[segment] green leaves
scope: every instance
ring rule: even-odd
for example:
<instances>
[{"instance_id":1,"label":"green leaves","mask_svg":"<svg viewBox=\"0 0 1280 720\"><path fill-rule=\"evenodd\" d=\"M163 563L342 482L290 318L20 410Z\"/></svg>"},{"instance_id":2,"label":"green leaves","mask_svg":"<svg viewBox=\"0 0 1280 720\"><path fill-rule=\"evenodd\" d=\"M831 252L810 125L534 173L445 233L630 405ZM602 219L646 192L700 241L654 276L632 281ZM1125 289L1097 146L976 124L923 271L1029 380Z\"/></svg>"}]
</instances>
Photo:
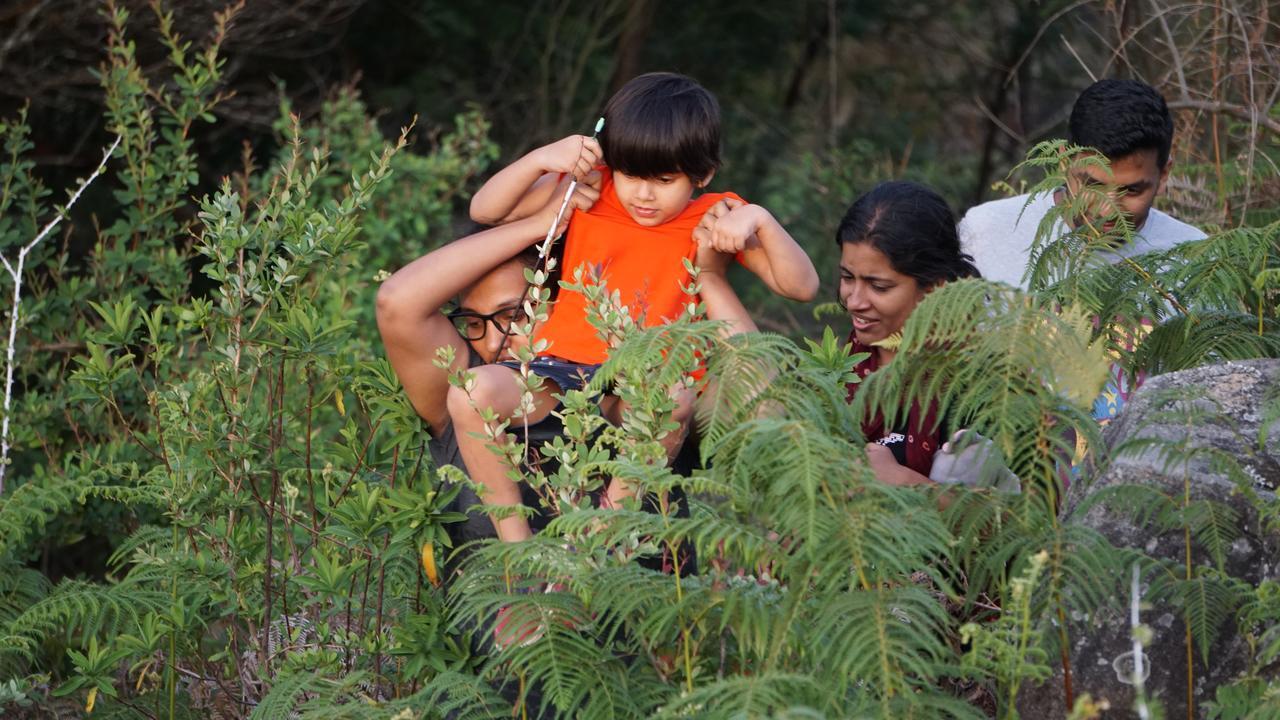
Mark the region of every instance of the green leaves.
<instances>
[{"instance_id":1,"label":"green leaves","mask_svg":"<svg viewBox=\"0 0 1280 720\"><path fill-rule=\"evenodd\" d=\"M92 637L84 654L68 648L67 654L72 661L75 671L75 675L56 689L54 695L61 696L72 694L84 688L89 688L91 693L96 690L104 695L114 697L118 695L113 683L117 664L130 654L130 650L108 647L98 648L97 637Z\"/></svg>"}]
</instances>

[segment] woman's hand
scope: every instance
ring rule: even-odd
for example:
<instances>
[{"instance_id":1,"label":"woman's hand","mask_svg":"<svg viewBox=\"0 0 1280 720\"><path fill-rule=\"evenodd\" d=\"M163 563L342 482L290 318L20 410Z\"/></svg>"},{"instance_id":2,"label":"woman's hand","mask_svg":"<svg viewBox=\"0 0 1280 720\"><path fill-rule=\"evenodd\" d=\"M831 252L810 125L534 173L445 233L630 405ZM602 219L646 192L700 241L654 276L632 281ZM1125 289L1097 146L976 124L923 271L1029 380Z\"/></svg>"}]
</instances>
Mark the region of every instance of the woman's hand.
<instances>
[{"instance_id":1,"label":"woman's hand","mask_svg":"<svg viewBox=\"0 0 1280 720\"><path fill-rule=\"evenodd\" d=\"M1018 493L1020 489L1020 481L1005 465L999 451L991 440L971 430L963 429L954 433L950 441L943 444L934 458L930 479L941 484L962 484L974 487L994 487L1004 492Z\"/></svg>"},{"instance_id":2,"label":"woman's hand","mask_svg":"<svg viewBox=\"0 0 1280 720\"><path fill-rule=\"evenodd\" d=\"M536 159L543 172L568 174L582 182L601 161L603 154L598 141L594 138L581 135L572 135L537 149Z\"/></svg>"},{"instance_id":3,"label":"woman's hand","mask_svg":"<svg viewBox=\"0 0 1280 720\"><path fill-rule=\"evenodd\" d=\"M877 479L881 482L889 485L902 486L911 486L923 484L930 482L928 478L898 463L892 452L888 447L875 443L867 443L865 448L869 463Z\"/></svg>"}]
</instances>

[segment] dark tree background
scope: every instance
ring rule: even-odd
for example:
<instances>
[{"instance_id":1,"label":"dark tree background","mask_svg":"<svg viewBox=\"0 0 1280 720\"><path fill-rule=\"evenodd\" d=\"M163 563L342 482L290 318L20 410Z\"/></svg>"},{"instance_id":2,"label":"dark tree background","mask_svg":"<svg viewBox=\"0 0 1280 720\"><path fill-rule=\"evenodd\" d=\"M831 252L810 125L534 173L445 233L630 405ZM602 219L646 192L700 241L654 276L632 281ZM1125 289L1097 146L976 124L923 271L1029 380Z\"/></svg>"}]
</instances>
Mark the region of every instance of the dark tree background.
<instances>
[{"instance_id":1,"label":"dark tree background","mask_svg":"<svg viewBox=\"0 0 1280 720\"><path fill-rule=\"evenodd\" d=\"M691 74L717 93L725 109L725 185L758 196L802 156L863 143L893 172L935 181L959 207L978 201L1023 153L1028 142L1060 129L1071 99L1090 79L1059 36L1072 36L1076 53L1097 54L1089 33L1079 31L1098 19L1080 10L1058 19L1065 3L828 0L752 3L605 0L591 3L560 0L462 2L366 0L249 0L235 21L226 46L228 87L236 96L220 107L214 132L201 134L201 156L213 171L228 171L239 162L242 139L264 151L283 91L301 114L313 113L336 85L355 83L390 131L417 113L426 128L444 122L470 103L481 107L492 120L505 158L566 133L587 130L611 91L637 73L664 68ZM6 115L29 101L40 165L74 175L89 166L106 134L99 119L101 93L92 71L100 64L106 29L98 4L81 0L10 0L0 12L0 102ZM186 36L200 39L222 0L175 0L165 4ZM139 25L153 22L147 2L123 0ZM140 52L151 63L164 63L163 49L143 40Z\"/></svg>"},{"instance_id":2,"label":"dark tree background","mask_svg":"<svg viewBox=\"0 0 1280 720\"><path fill-rule=\"evenodd\" d=\"M1183 218L1207 226L1228 226L1280 200L1274 154L1265 142L1280 137L1278 39L1270 0L1253 0L1227 13L1219 3L1163 0L963 0L813 0L749 3L659 0L488 0L481 2L362 0L246 0L232 25L224 50L227 100L217 107L217 121L195 135L204 186L240 168L246 143L257 158L270 157L279 140L272 128L284 99L306 121L343 87L357 88L388 137L417 116L416 149L424 152L458 112L476 106L489 118L503 161L571 132L588 132L610 92L639 72L668 69L693 75L719 96L724 110L725 165L715 181L771 208L824 269L834 264L829 237L845 206L875 182L900 176L932 184L959 212L998 193L994 188L1037 140L1062 136L1072 101L1096 76L1137 76L1163 89L1178 119L1178 170L1165 201ZM0 12L0 111L7 115L29 102L38 162L51 187L64 187L91 167L107 137L101 118L101 91L93 73L104 53L106 24L100 3L83 0L11 0ZM170 0L163 5L185 37L200 41L226 0ZM114 0L130 10L140 56L157 68L167 60L154 30L156 13L148 0ZM801 333L807 321L759 289L740 282L744 298L769 328ZM104 187L77 206L77 220L113 207ZM465 227L459 222L453 231L422 238L423 248L446 241ZM90 243L92 223L78 222L72 242Z\"/></svg>"}]
</instances>

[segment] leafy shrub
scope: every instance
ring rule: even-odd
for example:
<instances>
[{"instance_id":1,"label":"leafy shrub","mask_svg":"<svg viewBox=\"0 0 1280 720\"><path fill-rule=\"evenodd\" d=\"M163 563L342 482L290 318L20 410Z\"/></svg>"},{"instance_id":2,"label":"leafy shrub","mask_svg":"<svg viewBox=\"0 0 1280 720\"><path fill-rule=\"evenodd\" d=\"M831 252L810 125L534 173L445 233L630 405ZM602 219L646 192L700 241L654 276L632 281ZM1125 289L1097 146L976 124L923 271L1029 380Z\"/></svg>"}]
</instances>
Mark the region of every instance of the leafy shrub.
<instances>
[{"instance_id":1,"label":"leafy shrub","mask_svg":"<svg viewBox=\"0 0 1280 720\"><path fill-rule=\"evenodd\" d=\"M565 396L565 436L540 449L558 469L525 474L556 511L550 529L527 543L477 546L446 595L424 559L446 554L450 471L429 466L425 431L368 330L374 273L421 253L424 234L445 238L454 200L494 155L482 117L466 112L421 155L382 140L354 91L340 90L313 124L280 114L281 151L260 175L252 162L195 202L187 196L200 182L190 140L219 102L219 44L233 12L217 16L210 42L194 52L157 5L156 22L171 54L164 79L146 78L128 41L129 13L109 4L109 56L101 71L111 132L123 138L109 175L120 211L97 229L94 249L80 258L50 242L34 250L19 312L13 450L0 513L0 709L34 713L75 707L115 717L509 717L518 712L608 717L1011 717L1021 684L1070 659L1065 616L1099 611L1123 595L1135 556L1057 512L1072 431L1099 446L1087 409L1112 359L1130 374L1277 353L1275 225L1236 230L1118 267L1094 262L1104 237L1073 235L1042 247L1031 294L979 281L955 282L929 295L904 329L897 361L869 379L856 406L845 401L852 359L831 334L804 348L774 333L729 338L694 313L660 329L635 329L605 289L583 284L596 300L596 325L623 340L590 389ZM990 439L1022 482L1023 493L903 489L875 483L866 466L860 420L865 412L895 413L905 399L938 403ZM1185 604L1201 651L1229 615L1254 639L1258 668L1276 661L1277 591L1198 571L1158 590L1184 599L1197 587L1222 603ZM38 233L51 194L36 181L22 116L1 125L0 248L8 256ZM669 471L658 440L669 430L670 389L701 363L708 370L699 424L705 469L685 478ZM1165 499L1151 521L1183 528L1217 557L1229 530L1218 508ZM87 534L105 547L96 576L51 578L33 566L42 548L55 552ZM584 498L613 476L658 499L658 512L594 510ZM475 653L503 606L518 623L542 626L541 640L502 652ZM1213 713L1239 718L1242 706L1274 703L1275 687L1256 673L1220 691ZM620 427L605 427L592 400L607 382L630 406ZM1031 164L1059 183L1072 151L1055 143L1037 149ZM845 199L873 174L851 161L830 196ZM634 561L665 554L676 567L690 563L695 549L699 573L661 572ZM686 518L667 499L679 488L690 499ZM1145 322L1155 323L1144 344L1125 342ZM1272 530L1280 510L1258 499Z\"/></svg>"}]
</instances>

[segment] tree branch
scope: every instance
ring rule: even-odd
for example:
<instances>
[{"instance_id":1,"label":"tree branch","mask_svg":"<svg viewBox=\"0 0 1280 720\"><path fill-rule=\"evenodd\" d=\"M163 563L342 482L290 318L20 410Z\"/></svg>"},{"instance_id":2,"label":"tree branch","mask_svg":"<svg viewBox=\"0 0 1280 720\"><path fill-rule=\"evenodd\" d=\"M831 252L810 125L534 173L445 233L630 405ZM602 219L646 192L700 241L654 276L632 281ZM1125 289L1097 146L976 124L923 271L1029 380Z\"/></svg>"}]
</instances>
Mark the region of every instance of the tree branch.
<instances>
[{"instance_id":1,"label":"tree branch","mask_svg":"<svg viewBox=\"0 0 1280 720\"><path fill-rule=\"evenodd\" d=\"M1280 121L1270 117L1264 112L1252 110L1247 106L1225 102L1208 100L1180 99L1167 102L1169 109L1193 109L1213 113L1224 114L1257 123L1271 132L1280 136Z\"/></svg>"},{"instance_id":2,"label":"tree branch","mask_svg":"<svg viewBox=\"0 0 1280 720\"><path fill-rule=\"evenodd\" d=\"M3 405L3 421L0 427L0 494L4 493L4 482L9 460L9 432L16 335L18 324L24 264L28 254L53 231L79 199L87 187L104 172L106 163L124 138L118 134L112 145L105 151L95 171L82 181L65 206L56 209L56 214L29 243L20 249L16 262L12 264L2 257L5 270L14 281L13 296L7 350L5 390Z\"/></svg>"}]
</instances>

